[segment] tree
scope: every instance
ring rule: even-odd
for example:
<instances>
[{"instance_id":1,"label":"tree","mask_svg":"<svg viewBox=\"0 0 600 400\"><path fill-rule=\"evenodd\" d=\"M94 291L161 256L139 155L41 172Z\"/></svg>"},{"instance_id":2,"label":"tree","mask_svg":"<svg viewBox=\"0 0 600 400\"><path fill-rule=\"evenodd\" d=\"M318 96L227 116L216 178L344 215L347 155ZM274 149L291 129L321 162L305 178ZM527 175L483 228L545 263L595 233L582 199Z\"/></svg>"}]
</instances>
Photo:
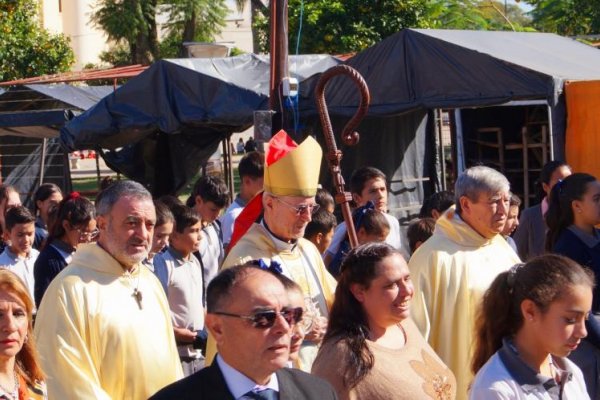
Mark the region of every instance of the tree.
<instances>
[{"instance_id":1,"label":"tree","mask_svg":"<svg viewBox=\"0 0 600 400\"><path fill-rule=\"evenodd\" d=\"M224 0L163 0L164 5L163 9L168 15L169 22L164 25L168 33L167 41L174 43L179 47L179 56L183 57L186 56L186 51L183 45L184 42L208 42L212 41L215 35L221 32L221 30L225 25L225 19L229 10Z\"/></svg>"},{"instance_id":2,"label":"tree","mask_svg":"<svg viewBox=\"0 0 600 400\"><path fill-rule=\"evenodd\" d=\"M33 0L10 0L0 2L0 63L0 81L4 81L67 71L74 62L74 54L69 44L69 39L62 35L54 35L39 26L37 22L37 2Z\"/></svg>"},{"instance_id":3,"label":"tree","mask_svg":"<svg viewBox=\"0 0 600 400\"><path fill-rule=\"evenodd\" d=\"M496 0L289 0L289 44L290 52L294 53L298 42L300 53L325 53L336 54L360 51L405 28L472 29L523 29L521 25L530 23L517 6L511 6L505 19L503 3ZM268 9L259 7L260 11L253 22L256 29L255 38L260 42L259 51L269 52L269 20ZM298 40L301 14L302 16L302 31Z\"/></svg>"},{"instance_id":4,"label":"tree","mask_svg":"<svg viewBox=\"0 0 600 400\"><path fill-rule=\"evenodd\" d=\"M157 0L99 0L98 5L91 18L92 23L101 28L107 34L108 38L118 44L125 44L129 51L131 64L150 64L159 54L156 19Z\"/></svg>"},{"instance_id":5,"label":"tree","mask_svg":"<svg viewBox=\"0 0 600 400\"><path fill-rule=\"evenodd\" d=\"M533 17L534 26L540 30L547 32L557 33L563 35L579 35L600 33L600 0L526 0L526 2L534 7L531 13Z\"/></svg>"},{"instance_id":6,"label":"tree","mask_svg":"<svg viewBox=\"0 0 600 400\"><path fill-rule=\"evenodd\" d=\"M289 31L290 49L294 50L299 42L299 53L341 53L359 51L406 27L418 26L425 13L427 0L289 0ZM261 52L267 52L269 47L268 42L269 27L268 22L268 15L259 15L254 23L259 32L260 48ZM301 13L302 15L302 31L298 42L298 37Z\"/></svg>"}]
</instances>

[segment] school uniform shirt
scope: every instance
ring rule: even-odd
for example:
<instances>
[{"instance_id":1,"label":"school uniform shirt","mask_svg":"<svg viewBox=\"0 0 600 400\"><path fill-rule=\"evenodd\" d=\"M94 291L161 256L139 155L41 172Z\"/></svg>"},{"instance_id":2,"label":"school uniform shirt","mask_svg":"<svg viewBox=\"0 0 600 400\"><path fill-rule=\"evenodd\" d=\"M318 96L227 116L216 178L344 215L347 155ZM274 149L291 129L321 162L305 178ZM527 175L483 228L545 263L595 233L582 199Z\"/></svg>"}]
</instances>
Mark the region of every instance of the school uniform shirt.
<instances>
[{"instance_id":1,"label":"school uniform shirt","mask_svg":"<svg viewBox=\"0 0 600 400\"><path fill-rule=\"evenodd\" d=\"M200 255L201 260L200 261L203 268L203 282L204 291L206 291L207 287L210 282L217 274L224 257L223 243L221 237L221 229L216 220L202 229L201 234L199 252L194 253Z\"/></svg>"},{"instance_id":2,"label":"school uniform shirt","mask_svg":"<svg viewBox=\"0 0 600 400\"><path fill-rule=\"evenodd\" d=\"M35 281L34 274L34 264L39 254L38 250L32 248L27 256L23 258L13 253L7 245L2 253L0 253L0 268L7 268L18 276L25 284L32 299L34 298Z\"/></svg>"},{"instance_id":3,"label":"school uniform shirt","mask_svg":"<svg viewBox=\"0 0 600 400\"><path fill-rule=\"evenodd\" d=\"M551 377L543 376L534 370L521 359L516 348L509 338L504 338L502 348L496 352L480 370L475 377L469 395L469 400L492 400L496 399L527 400L584 400L589 399L582 373L576 365L566 358L551 356L560 377L560 383Z\"/></svg>"},{"instance_id":4,"label":"school uniform shirt","mask_svg":"<svg viewBox=\"0 0 600 400\"><path fill-rule=\"evenodd\" d=\"M192 331L198 331L204 329L204 310L202 302L203 297L202 270L198 260L192 253L186 260L176 249L169 247L167 251L156 255L153 259L155 274L165 276L166 292L173 326L179 328L186 328ZM202 358L201 350L193 348L192 344L179 344L178 349L180 357Z\"/></svg>"},{"instance_id":5,"label":"school uniform shirt","mask_svg":"<svg viewBox=\"0 0 600 400\"><path fill-rule=\"evenodd\" d=\"M225 212L220 218L223 240L223 247L226 248L231 240L232 235L235 221L246 205L248 203L242 199L238 195Z\"/></svg>"}]
</instances>

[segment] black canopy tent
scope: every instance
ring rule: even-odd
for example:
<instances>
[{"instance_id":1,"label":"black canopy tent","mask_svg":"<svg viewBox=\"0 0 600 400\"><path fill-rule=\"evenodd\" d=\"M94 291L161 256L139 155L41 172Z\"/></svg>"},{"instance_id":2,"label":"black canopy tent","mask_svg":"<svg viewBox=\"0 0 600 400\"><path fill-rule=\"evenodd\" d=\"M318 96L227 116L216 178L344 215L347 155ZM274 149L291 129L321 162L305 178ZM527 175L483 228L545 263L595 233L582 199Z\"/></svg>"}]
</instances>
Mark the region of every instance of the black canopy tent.
<instances>
[{"instance_id":1,"label":"black canopy tent","mask_svg":"<svg viewBox=\"0 0 600 400\"><path fill-rule=\"evenodd\" d=\"M555 157L564 157L565 106L562 91L564 81L596 79L600 78L600 53L597 49L557 35L541 33L405 29L345 61L364 76L371 93L371 104L368 115L359 128L362 140L357 147L345 148L342 169L346 177L359 165L373 165L383 170L390 179L392 195L389 202L392 212L408 219L417 212L424 195L440 188L440 172L442 160L438 151L437 109L460 109L504 104L511 101L540 100L548 105L551 120L550 129ZM327 87L326 98L337 132L354 112L358 104L358 91L350 80L335 78ZM315 131L320 131L315 115L314 90L319 75L306 81L301 91L300 109Z\"/></svg>"},{"instance_id":2,"label":"black canopy tent","mask_svg":"<svg viewBox=\"0 0 600 400\"><path fill-rule=\"evenodd\" d=\"M112 87L104 86L89 87L64 84L31 84L14 86L0 92L0 175L3 183L15 186L22 195L25 204L29 204L31 195L41 182L51 182L57 184L64 190L72 190L68 157L58 140L59 130L69 119L95 104L98 100L112 91Z\"/></svg>"},{"instance_id":3,"label":"black canopy tent","mask_svg":"<svg viewBox=\"0 0 600 400\"><path fill-rule=\"evenodd\" d=\"M268 110L269 70L268 56L243 55L235 57L215 59L182 59L158 61L145 71L99 102L96 106L69 122L61 131L61 141L68 150L85 149L95 149L101 152L108 166L132 179L145 183L155 195L172 194L182 189L188 181L196 175L200 167L216 150L222 140L227 138L234 132L241 132L253 125L254 110ZM290 74L300 81L340 63L335 57L319 55L290 56Z\"/></svg>"}]
</instances>

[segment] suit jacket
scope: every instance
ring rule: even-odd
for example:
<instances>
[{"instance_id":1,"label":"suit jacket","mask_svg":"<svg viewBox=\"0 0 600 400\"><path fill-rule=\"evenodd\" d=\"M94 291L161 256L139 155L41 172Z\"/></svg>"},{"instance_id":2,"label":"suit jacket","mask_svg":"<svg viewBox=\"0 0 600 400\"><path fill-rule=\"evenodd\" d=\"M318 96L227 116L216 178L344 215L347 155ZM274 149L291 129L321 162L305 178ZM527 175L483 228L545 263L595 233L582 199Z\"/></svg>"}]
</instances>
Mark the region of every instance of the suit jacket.
<instances>
[{"instance_id":1,"label":"suit jacket","mask_svg":"<svg viewBox=\"0 0 600 400\"><path fill-rule=\"evenodd\" d=\"M545 253L545 241L547 228L543 217L540 204L523 210L517 229L514 234L513 238L517 246L519 257L525 262L534 257Z\"/></svg>"},{"instance_id":2,"label":"suit jacket","mask_svg":"<svg viewBox=\"0 0 600 400\"><path fill-rule=\"evenodd\" d=\"M229 390L222 373L216 362L209 366L179 381L167 386L151 397L150 400L169 400L173 399L182 400L190 399L215 400L235 400ZM320 400L337 399L337 395L331 385L322 379L299 370L287 368L276 371L279 385L279 400Z\"/></svg>"}]
</instances>

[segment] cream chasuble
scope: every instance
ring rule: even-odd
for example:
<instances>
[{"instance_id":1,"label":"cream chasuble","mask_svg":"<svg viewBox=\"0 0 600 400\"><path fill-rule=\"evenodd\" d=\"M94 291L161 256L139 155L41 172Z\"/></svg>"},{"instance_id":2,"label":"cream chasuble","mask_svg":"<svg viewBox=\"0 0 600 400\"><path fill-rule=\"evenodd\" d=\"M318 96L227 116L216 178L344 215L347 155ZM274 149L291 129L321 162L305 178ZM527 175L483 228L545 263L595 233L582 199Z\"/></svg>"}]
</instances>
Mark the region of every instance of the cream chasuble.
<instances>
[{"instance_id":1,"label":"cream chasuble","mask_svg":"<svg viewBox=\"0 0 600 400\"><path fill-rule=\"evenodd\" d=\"M149 269L139 265L133 274L125 273L120 264L97 244L80 245L71 263L53 280L44 296L36 318L35 334L43 368L47 375L48 396L52 399L146 399L163 387L181 378L182 372L174 337L167 300L159 282ZM134 296L136 289L142 296Z\"/></svg>"},{"instance_id":2,"label":"cream chasuble","mask_svg":"<svg viewBox=\"0 0 600 400\"><path fill-rule=\"evenodd\" d=\"M412 318L430 345L456 376L457 384L457 399L467 399L467 388L473 377L470 371L470 365L474 335L473 329L478 306L483 295L497 275L520 261L517 255L500 234L489 240L481 236L468 225L457 215L453 206L437 221L433 236L418 248L410 260L409 265L415 292L411 307Z\"/></svg>"}]
</instances>

